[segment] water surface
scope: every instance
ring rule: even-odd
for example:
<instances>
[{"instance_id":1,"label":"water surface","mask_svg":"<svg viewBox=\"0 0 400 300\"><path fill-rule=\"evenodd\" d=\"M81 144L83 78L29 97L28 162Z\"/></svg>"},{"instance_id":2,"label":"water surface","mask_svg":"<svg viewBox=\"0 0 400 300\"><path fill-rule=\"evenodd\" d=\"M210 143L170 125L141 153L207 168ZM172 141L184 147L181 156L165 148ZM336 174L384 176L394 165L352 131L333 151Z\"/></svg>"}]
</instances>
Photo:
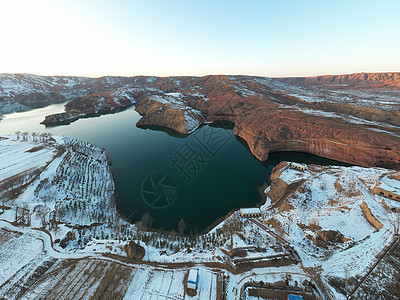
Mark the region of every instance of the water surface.
<instances>
[{"instance_id":1,"label":"water surface","mask_svg":"<svg viewBox=\"0 0 400 300\"><path fill-rule=\"evenodd\" d=\"M273 167L282 160L323 164L338 164L338 162L304 153L284 152L271 154L269 161L261 163L251 154L245 145L234 136L232 130L208 125L201 128L191 135L184 137L167 130L142 129L135 126L140 116L132 107L122 112L79 120L68 125L49 127L40 124L45 115L64 111L62 103L30 111L10 114L0 121L0 134L13 134L16 130L34 132L50 132L54 135L62 135L92 143L105 148L112 162L112 167L117 189L118 211L132 222L138 221L144 213L148 212L153 218L153 228L176 231L179 219L183 219L187 225L187 232L194 230L200 232L234 209L238 208L255 206L263 201L259 191L260 187L265 185Z\"/></svg>"}]
</instances>

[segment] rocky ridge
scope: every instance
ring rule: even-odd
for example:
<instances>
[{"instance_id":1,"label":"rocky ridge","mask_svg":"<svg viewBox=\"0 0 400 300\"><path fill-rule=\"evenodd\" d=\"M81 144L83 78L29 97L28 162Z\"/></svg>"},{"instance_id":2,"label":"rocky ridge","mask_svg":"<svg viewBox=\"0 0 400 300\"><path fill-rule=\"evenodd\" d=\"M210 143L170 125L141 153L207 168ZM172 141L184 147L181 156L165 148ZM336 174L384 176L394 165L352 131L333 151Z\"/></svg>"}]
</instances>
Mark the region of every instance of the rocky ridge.
<instances>
[{"instance_id":1,"label":"rocky ridge","mask_svg":"<svg viewBox=\"0 0 400 300\"><path fill-rule=\"evenodd\" d=\"M247 142L251 152L260 160L267 160L270 152L283 151L301 151L362 166L378 166L396 169L400 169L400 107L397 100L400 95L400 91L394 83L383 88L384 84L374 85L366 92L350 86L338 89L321 85L317 86L310 83L316 80L288 79L284 80L250 76L220 76L188 77L106 77L95 79L83 79L68 88L78 94L85 94L74 99L66 105L64 113L46 117L43 123L50 125L72 121L82 117L112 112L135 103L137 111L143 116L138 122L139 126L155 125L170 128L182 134L192 133L201 124L217 121L230 121L235 124L233 132ZM369 75L355 74L351 76L319 80L319 82L330 82L358 81L362 83L388 81L396 82L397 74Z\"/></svg>"},{"instance_id":2,"label":"rocky ridge","mask_svg":"<svg viewBox=\"0 0 400 300\"><path fill-rule=\"evenodd\" d=\"M333 75L329 75L310 77L301 77L285 78L281 78L282 81L287 82L298 84L311 85L323 86L328 88L353 89L366 89L389 88L400 88L400 73L354 73L356 74Z\"/></svg>"},{"instance_id":3,"label":"rocky ridge","mask_svg":"<svg viewBox=\"0 0 400 300\"><path fill-rule=\"evenodd\" d=\"M390 245L397 240L397 235L400 218L399 213L400 201L387 196L375 193L374 188L380 186L393 193L400 194L399 172L380 168L344 167L332 166L304 165L304 170L298 170L290 163L281 163L274 168L271 174L272 185L266 191L267 196L265 222L271 226L292 244L302 258L302 267L320 277L332 294L327 298L332 299L344 299L354 288L362 276L366 275L373 265ZM384 272L380 277L394 287L397 282L397 272ZM381 286L382 279L372 275L368 279L377 282L375 286ZM362 284L364 290L371 289L368 285ZM374 287L370 291L374 294ZM380 270L376 267L374 271Z\"/></svg>"}]
</instances>

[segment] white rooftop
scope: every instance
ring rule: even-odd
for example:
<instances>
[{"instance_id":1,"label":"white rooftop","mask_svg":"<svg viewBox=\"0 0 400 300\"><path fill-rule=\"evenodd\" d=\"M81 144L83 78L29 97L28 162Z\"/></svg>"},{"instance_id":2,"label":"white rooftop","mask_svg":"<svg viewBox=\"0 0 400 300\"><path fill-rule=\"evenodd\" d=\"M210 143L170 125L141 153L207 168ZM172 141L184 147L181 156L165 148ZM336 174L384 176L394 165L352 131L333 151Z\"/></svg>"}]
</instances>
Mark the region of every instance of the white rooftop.
<instances>
[{"instance_id":1,"label":"white rooftop","mask_svg":"<svg viewBox=\"0 0 400 300\"><path fill-rule=\"evenodd\" d=\"M197 282L198 274L199 273L199 269L195 268L191 268L189 271L188 277L187 281L190 282L195 282L193 283Z\"/></svg>"},{"instance_id":2,"label":"white rooftop","mask_svg":"<svg viewBox=\"0 0 400 300\"><path fill-rule=\"evenodd\" d=\"M250 214L261 213L261 212L260 208L242 208L240 209L241 213L246 214Z\"/></svg>"}]
</instances>

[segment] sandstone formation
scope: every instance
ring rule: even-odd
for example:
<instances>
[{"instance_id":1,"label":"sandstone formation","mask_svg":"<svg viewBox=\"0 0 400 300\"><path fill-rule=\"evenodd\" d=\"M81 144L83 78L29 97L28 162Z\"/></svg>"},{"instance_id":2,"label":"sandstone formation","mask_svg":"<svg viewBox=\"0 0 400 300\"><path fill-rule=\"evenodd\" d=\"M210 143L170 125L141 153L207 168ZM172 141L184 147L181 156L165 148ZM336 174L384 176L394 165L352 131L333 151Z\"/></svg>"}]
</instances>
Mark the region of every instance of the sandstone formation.
<instances>
[{"instance_id":1,"label":"sandstone formation","mask_svg":"<svg viewBox=\"0 0 400 300\"><path fill-rule=\"evenodd\" d=\"M361 207L365 217L370 224L374 227L379 230L380 229L384 226L383 225L371 212L371 211L365 201L363 201L361 205Z\"/></svg>"},{"instance_id":2,"label":"sandstone formation","mask_svg":"<svg viewBox=\"0 0 400 300\"><path fill-rule=\"evenodd\" d=\"M185 116L183 110L179 109L170 108L168 105L147 99L138 103L135 108L143 117L138 121L137 126L159 126L169 128L174 130L179 133L183 134L187 134L188 132L185 125Z\"/></svg>"},{"instance_id":3,"label":"sandstone formation","mask_svg":"<svg viewBox=\"0 0 400 300\"><path fill-rule=\"evenodd\" d=\"M397 192L399 191L392 191L394 190L389 191L377 185L370 191L374 194L394 200L400 202L400 194Z\"/></svg>"},{"instance_id":4,"label":"sandstone formation","mask_svg":"<svg viewBox=\"0 0 400 300\"><path fill-rule=\"evenodd\" d=\"M136 106L136 110L143 116L137 123L138 126L152 126L152 125L164 127L172 129L181 134L187 134L197 129L199 125L205 122L205 119L201 112L190 107L185 100L181 98L181 94L169 94L165 95L154 95L145 97L139 100Z\"/></svg>"},{"instance_id":5,"label":"sandstone formation","mask_svg":"<svg viewBox=\"0 0 400 300\"><path fill-rule=\"evenodd\" d=\"M355 246L365 241L374 241L377 236L383 236L378 231L385 226L385 238L396 232L396 218L394 214L395 201L378 196L371 197L371 187L377 184L387 185L399 189L400 181L391 178L395 171L381 168L364 168L356 166L348 167L309 165L303 172L290 167L286 168L284 162L274 169L273 175L280 173L280 176L274 179L268 192L268 196L272 197L270 201L266 201L267 209L266 216L275 218L277 226L276 231L286 235L289 240L297 240L303 244L305 238L311 241L320 250L313 252L338 249L351 249ZM300 182L301 186L294 190L289 187L299 185ZM375 241L371 246L376 247Z\"/></svg>"},{"instance_id":6,"label":"sandstone formation","mask_svg":"<svg viewBox=\"0 0 400 300\"><path fill-rule=\"evenodd\" d=\"M327 246L338 243L344 243L348 241L350 241L350 239L346 238L342 233L336 230L319 230L316 236L314 237L308 237L312 239L316 246L320 247L327 248Z\"/></svg>"}]
</instances>

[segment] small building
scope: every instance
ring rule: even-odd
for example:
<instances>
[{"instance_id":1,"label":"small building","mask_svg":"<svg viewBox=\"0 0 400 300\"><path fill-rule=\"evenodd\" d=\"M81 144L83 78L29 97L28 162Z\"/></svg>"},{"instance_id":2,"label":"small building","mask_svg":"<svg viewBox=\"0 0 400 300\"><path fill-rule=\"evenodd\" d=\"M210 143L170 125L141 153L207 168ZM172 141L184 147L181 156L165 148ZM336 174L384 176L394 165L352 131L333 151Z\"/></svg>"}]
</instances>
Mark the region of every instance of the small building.
<instances>
[{"instance_id":1,"label":"small building","mask_svg":"<svg viewBox=\"0 0 400 300\"><path fill-rule=\"evenodd\" d=\"M262 215L260 208L241 208L240 211L240 215L243 217L249 218L254 217L258 217Z\"/></svg>"},{"instance_id":2,"label":"small building","mask_svg":"<svg viewBox=\"0 0 400 300\"><path fill-rule=\"evenodd\" d=\"M294 169L301 171L305 171L306 167L304 164L300 164L291 162L290 165L291 168Z\"/></svg>"},{"instance_id":3,"label":"small building","mask_svg":"<svg viewBox=\"0 0 400 300\"><path fill-rule=\"evenodd\" d=\"M287 299L290 300L302 300L303 298L302 296L298 295L288 294Z\"/></svg>"},{"instance_id":4,"label":"small building","mask_svg":"<svg viewBox=\"0 0 400 300\"><path fill-rule=\"evenodd\" d=\"M187 281L187 288L195 290L197 289L199 277L199 269L197 268L190 268Z\"/></svg>"}]
</instances>

